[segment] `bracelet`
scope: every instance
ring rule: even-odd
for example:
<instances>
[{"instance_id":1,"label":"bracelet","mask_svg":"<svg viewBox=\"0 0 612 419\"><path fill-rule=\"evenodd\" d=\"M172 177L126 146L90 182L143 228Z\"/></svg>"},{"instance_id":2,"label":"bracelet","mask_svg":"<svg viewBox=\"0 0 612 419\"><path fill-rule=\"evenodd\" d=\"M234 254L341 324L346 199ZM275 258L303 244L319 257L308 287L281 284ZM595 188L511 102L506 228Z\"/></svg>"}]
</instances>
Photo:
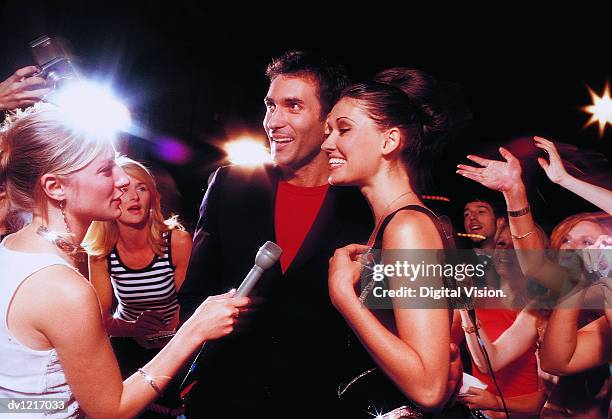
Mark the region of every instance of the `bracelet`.
<instances>
[{"instance_id":1,"label":"bracelet","mask_svg":"<svg viewBox=\"0 0 612 419\"><path fill-rule=\"evenodd\" d=\"M508 215L511 217L519 217L528 214L530 211L530 207L528 204L528 206L522 209L515 211L507 211Z\"/></svg>"},{"instance_id":2,"label":"bracelet","mask_svg":"<svg viewBox=\"0 0 612 419\"><path fill-rule=\"evenodd\" d=\"M514 239L520 240L527 237L532 234L535 230L535 229L532 230L523 235L518 235L511 234L511 237Z\"/></svg>"},{"instance_id":3,"label":"bracelet","mask_svg":"<svg viewBox=\"0 0 612 419\"><path fill-rule=\"evenodd\" d=\"M466 326L462 325L462 329L463 329L465 333L469 334L477 332L475 331L481 328L478 326Z\"/></svg>"},{"instance_id":4,"label":"bracelet","mask_svg":"<svg viewBox=\"0 0 612 419\"><path fill-rule=\"evenodd\" d=\"M156 383L153 377L146 372L140 368L136 371L139 373L143 376L144 380L149 384L158 395L162 395L162 391Z\"/></svg>"}]
</instances>

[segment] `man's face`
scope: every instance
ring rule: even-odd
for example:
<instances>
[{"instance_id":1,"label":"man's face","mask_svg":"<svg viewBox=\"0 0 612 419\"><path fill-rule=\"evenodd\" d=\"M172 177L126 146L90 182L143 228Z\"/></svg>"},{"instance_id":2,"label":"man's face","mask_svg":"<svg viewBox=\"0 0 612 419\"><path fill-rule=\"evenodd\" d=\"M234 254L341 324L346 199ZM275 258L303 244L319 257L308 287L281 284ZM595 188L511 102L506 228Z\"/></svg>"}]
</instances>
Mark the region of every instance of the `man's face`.
<instances>
[{"instance_id":1,"label":"man's face","mask_svg":"<svg viewBox=\"0 0 612 419\"><path fill-rule=\"evenodd\" d=\"M464 228L467 233L482 235L488 240L494 237L496 230L496 218L492 206L488 203L480 201L474 201L466 204L464 208ZM484 241L483 239L475 238L471 238L472 242L478 243Z\"/></svg>"},{"instance_id":2,"label":"man's face","mask_svg":"<svg viewBox=\"0 0 612 419\"><path fill-rule=\"evenodd\" d=\"M310 77L290 76L281 75L272 80L265 101L266 113L263 124L270 142L272 160L280 166L296 171L309 163L322 152L320 148L323 140L324 130L324 119L321 115L321 107L317 93L318 87L316 80Z\"/></svg>"}]
</instances>

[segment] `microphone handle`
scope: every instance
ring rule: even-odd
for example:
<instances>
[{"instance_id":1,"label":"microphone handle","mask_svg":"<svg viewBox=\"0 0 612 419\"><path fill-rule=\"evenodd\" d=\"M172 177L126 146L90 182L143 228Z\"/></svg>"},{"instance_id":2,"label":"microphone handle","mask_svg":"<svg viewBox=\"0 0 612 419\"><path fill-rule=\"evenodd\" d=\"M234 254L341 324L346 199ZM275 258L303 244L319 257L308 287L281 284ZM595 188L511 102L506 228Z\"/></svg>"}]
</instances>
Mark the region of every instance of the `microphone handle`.
<instances>
[{"instance_id":1,"label":"microphone handle","mask_svg":"<svg viewBox=\"0 0 612 419\"><path fill-rule=\"evenodd\" d=\"M235 294L234 297L243 297L248 296L258 281L264 271L260 266L254 265L242 282Z\"/></svg>"}]
</instances>

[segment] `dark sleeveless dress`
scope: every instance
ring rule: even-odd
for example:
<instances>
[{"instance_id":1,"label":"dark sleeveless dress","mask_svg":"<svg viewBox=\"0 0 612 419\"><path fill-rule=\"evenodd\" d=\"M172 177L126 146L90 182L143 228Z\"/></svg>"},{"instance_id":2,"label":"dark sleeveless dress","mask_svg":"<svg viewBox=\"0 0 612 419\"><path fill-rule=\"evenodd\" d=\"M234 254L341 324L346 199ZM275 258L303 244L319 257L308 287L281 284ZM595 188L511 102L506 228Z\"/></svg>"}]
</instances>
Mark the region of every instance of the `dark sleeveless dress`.
<instances>
[{"instance_id":1,"label":"dark sleeveless dress","mask_svg":"<svg viewBox=\"0 0 612 419\"><path fill-rule=\"evenodd\" d=\"M432 416L421 412L378 367L355 334L351 332L347 340L347 361L345 379L339 386L338 393L346 418L371 418L375 417L384 418L427 418ZM440 223L434 213L423 207L415 205L410 205L401 208L388 215L383 221L375 239L373 249L382 249L382 240L385 229L397 212L404 210L418 211L428 216L435 225L444 244L444 249L450 249L449 241ZM373 309L372 311L381 322L390 330L396 331L393 309ZM468 411L462 408L462 404L447 415L446 410L440 414L445 417L466 417ZM378 263L375 256L370 263ZM457 409L462 413L456 414ZM453 284L444 284L449 287ZM449 307L453 306L449 302Z\"/></svg>"}]
</instances>

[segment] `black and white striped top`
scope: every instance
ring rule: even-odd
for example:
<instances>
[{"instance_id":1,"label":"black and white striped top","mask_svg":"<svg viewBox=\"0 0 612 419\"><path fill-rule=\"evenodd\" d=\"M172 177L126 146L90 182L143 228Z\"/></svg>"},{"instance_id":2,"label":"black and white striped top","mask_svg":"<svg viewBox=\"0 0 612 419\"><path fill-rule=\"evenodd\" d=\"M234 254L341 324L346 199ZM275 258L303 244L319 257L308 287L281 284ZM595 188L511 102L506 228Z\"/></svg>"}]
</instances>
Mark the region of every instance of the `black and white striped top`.
<instances>
[{"instance_id":1,"label":"black and white striped top","mask_svg":"<svg viewBox=\"0 0 612 419\"><path fill-rule=\"evenodd\" d=\"M128 321L134 321L146 310L154 310L163 314L165 324L169 323L179 308L174 278L175 268L172 263L170 242L171 232L166 232L162 234L166 244L162 249L162 256L156 255L147 267L140 269L131 269L122 262L115 246L107 258L110 276L115 296L118 304L114 317Z\"/></svg>"}]
</instances>

